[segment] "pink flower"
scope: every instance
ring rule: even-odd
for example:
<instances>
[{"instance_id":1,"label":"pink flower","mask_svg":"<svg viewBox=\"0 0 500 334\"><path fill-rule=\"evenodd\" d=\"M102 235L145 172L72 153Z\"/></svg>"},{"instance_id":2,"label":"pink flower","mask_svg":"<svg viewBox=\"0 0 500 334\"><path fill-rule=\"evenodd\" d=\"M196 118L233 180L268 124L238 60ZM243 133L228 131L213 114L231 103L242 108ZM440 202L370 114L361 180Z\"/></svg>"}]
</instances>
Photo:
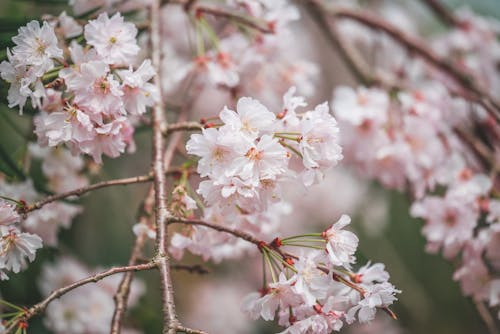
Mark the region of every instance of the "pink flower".
<instances>
[{"instance_id":1,"label":"pink flower","mask_svg":"<svg viewBox=\"0 0 500 334\"><path fill-rule=\"evenodd\" d=\"M145 60L135 72L131 69L118 71L119 75L123 80L122 87L124 93L123 98L126 111L132 115L143 115L146 111L146 107L152 107L159 98L159 94L156 88L156 86L147 82L154 77L156 73L149 60Z\"/></svg>"},{"instance_id":2,"label":"pink flower","mask_svg":"<svg viewBox=\"0 0 500 334\"><path fill-rule=\"evenodd\" d=\"M434 196L428 196L412 205L411 210L412 216L425 219L426 223L423 229L423 233L428 241L428 250L435 252L443 247L444 256L448 258L454 257L467 240L471 238L478 218L478 214L474 208L469 204L463 202L462 200L448 196L443 198Z\"/></svg>"},{"instance_id":3,"label":"pink flower","mask_svg":"<svg viewBox=\"0 0 500 334\"><path fill-rule=\"evenodd\" d=\"M355 261L354 254L358 246L359 239L355 234L349 231L341 230L351 222L350 216L342 215L338 221L325 231L323 233L324 238L327 240L326 248L328 252L329 259L334 266L348 266Z\"/></svg>"},{"instance_id":4,"label":"pink flower","mask_svg":"<svg viewBox=\"0 0 500 334\"><path fill-rule=\"evenodd\" d=\"M225 107L220 114L220 118L225 124L224 128L229 128L233 131L240 131L251 140L256 139L259 133L271 130L275 120L275 115L267 110L268 109L258 101L254 99L246 97L243 97L238 100L236 108L237 112L235 112Z\"/></svg>"},{"instance_id":5,"label":"pink flower","mask_svg":"<svg viewBox=\"0 0 500 334\"><path fill-rule=\"evenodd\" d=\"M0 269L10 270L17 273L26 266L26 257L31 263L35 258L36 250L42 247L42 239L34 234L24 233L15 227L0 226Z\"/></svg>"},{"instance_id":6,"label":"pink flower","mask_svg":"<svg viewBox=\"0 0 500 334\"><path fill-rule=\"evenodd\" d=\"M307 170L311 170L315 169L319 171L334 166L343 158L342 151L338 141L338 134L339 130L336 121L329 113L328 103L324 103L315 107L315 109L304 114L300 124L301 136L299 147L304 165ZM305 185L312 185L311 177L305 177Z\"/></svg>"},{"instance_id":7,"label":"pink flower","mask_svg":"<svg viewBox=\"0 0 500 334\"><path fill-rule=\"evenodd\" d=\"M123 18L120 13L116 13L113 17L109 18L107 13L101 13L96 20L92 20L84 27L84 35L88 44L93 46L97 52L104 60L107 64L126 65L133 63L140 50L136 40L137 29L133 23L125 23Z\"/></svg>"},{"instance_id":8,"label":"pink flower","mask_svg":"<svg viewBox=\"0 0 500 334\"><path fill-rule=\"evenodd\" d=\"M4 200L0 198L0 225L10 225L20 220L20 217L13 206Z\"/></svg>"},{"instance_id":9,"label":"pink flower","mask_svg":"<svg viewBox=\"0 0 500 334\"><path fill-rule=\"evenodd\" d=\"M43 26L41 28L38 21L33 20L24 27L19 28L19 34L11 39L16 45L12 50L15 57L25 65L33 66L36 75L40 77L53 67L53 58L62 58L64 52L57 46L58 42L54 30L47 22L43 22Z\"/></svg>"}]
</instances>

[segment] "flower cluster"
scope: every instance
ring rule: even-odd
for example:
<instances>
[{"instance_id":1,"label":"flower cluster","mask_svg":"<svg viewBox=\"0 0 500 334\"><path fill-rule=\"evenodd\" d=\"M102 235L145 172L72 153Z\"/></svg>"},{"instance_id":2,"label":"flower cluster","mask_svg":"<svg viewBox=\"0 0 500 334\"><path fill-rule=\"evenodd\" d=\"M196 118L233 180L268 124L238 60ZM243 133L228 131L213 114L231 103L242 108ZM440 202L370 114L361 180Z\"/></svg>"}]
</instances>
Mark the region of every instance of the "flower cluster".
<instances>
[{"instance_id":1,"label":"flower cluster","mask_svg":"<svg viewBox=\"0 0 500 334\"><path fill-rule=\"evenodd\" d=\"M69 228L73 220L82 210L81 206L62 202L52 202L37 210L29 213L25 218L18 220L20 230L33 233L37 236L41 237L46 245L57 246L58 242L57 236L61 227L65 228ZM10 183L0 180L0 195L6 198L16 199L21 208L29 203L33 203L42 198L42 195L35 190L31 181L27 181L20 183Z\"/></svg>"},{"instance_id":2,"label":"flower cluster","mask_svg":"<svg viewBox=\"0 0 500 334\"><path fill-rule=\"evenodd\" d=\"M44 320L47 327L57 334L106 333L109 329L115 306L113 299L114 294L123 275L114 275L98 282L94 285L86 285L69 293L54 301L48 306L46 316ZM60 257L52 264L44 266L39 285L43 295L47 296L55 290L92 275L95 270L91 270L71 257ZM130 295L128 306L133 307L144 292L145 287L142 281L134 280L131 286ZM121 332L130 334L138 332L126 328Z\"/></svg>"},{"instance_id":3,"label":"flower cluster","mask_svg":"<svg viewBox=\"0 0 500 334\"><path fill-rule=\"evenodd\" d=\"M26 258L31 262L35 257L36 250L42 247L42 239L38 236L34 234L22 232L19 227L20 216L16 212L15 207L4 200L0 198L0 279L4 280L9 278L4 271L10 271L17 273L26 266Z\"/></svg>"},{"instance_id":4,"label":"flower cluster","mask_svg":"<svg viewBox=\"0 0 500 334\"><path fill-rule=\"evenodd\" d=\"M27 27L20 28L19 33L13 40L17 45L8 55L9 61L5 61L0 64L0 76L11 84L9 91L9 107L19 105L22 110L27 98L31 98L33 105L43 111L35 117L35 130L40 145L53 147L65 143L71 150L73 154L84 153L91 155L96 162L102 162L102 154L112 157L118 157L127 148L134 151L133 131L133 118L144 114L148 108L159 98L155 86L149 83L155 73L150 61L145 59L136 70L131 65L137 63L140 49L136 41L137 29L134 24L125 22L121 14L117 13L111 17L103 13L83 27L66 15L60 17L51 24L44 22L42 28L37 21L30 22ZM78 33L83 31L83 45L74 39L64 47L69 49L70 59L63 58L63 51L57 46L65 43L65 39ZM53 26L59 26L57 37ZM54 68L54 61L62 65Z\"/></svg>"},{"instance_id":5,"label":"flower cluster","mask_svg":"<svg viewBox=\"0 0 500 334\"><path fill-rule=\"evenodd\" d=\"M317 238L311 239L312 235L291 237L283 239L275 239L269 248L265 246L262 250L264 256L269 263L275 262L277 258L283 263L281 272L276 276L274 263L268 266L272 276L272 283L267 283L261 292L248 295L242 305L242 309L256 320L259 316L266 320L273 320L277 313L280 325L289 327L281 333L320 333L325 334L340 330L345 322L351 324L357 320L362 323L374 320L377 309L384 308L389 312L388 307L397 299L395 295L400 292L388 281L389 275L385 270L384 265L379 263L373 265L369 263L355 272L350 269L355 260L354 254L358 244L358 239L354 233L342 229L351 222L349 216L343 215L340 219ZM291 246L302 247L312 242L327 244L323 246L308 246L316 249L296 255L285 252L275 252L282 246Z\"/></svg>"},{"instance_id":6,"label":"flower cluster","mask_svg":"<svg viewBox=\"0 0 500 334\"><path fill-rule=\"evenodd\" d=\"M424 219L423 233L427 240L427 250L434 253L442 250L444 256L451 260L461 257L461 262L454 276L462 285L465 294L474 296L476 300L488 301L492 307L497 304L498 284L496 253L496 237L498 229L498 213L496 208L498 200L494 198L495 186L492 178L483 171L481 162L461 139L458 126L472 124L464 105L459 100L451 98L441 86L434 85L424 89L412 92L401 92L393 99L382 90L361 88L355 90L345 87L336 89L333 105L341 130L347 160L355 165L363 174L378 180L385 186L410 192L414 200L411 210L412 216ZM481 275L482 284L471 286L471 281Z\"/></svg>"},{"instance_id":7,"label":"flower cluster","mask_svg":"<svg viewBox=\"0 0 500 334\"><path fill-rule=\"evenodd\" d=\"M260 235L265 235L276 228L277 220L284 208L282 200L281 188L284 183L292 182L293 175L302 185L309 186L321 179L325 170L335 165L342 158L341 149L338 143L338 128L335 120L329 113L329 109L326 103L317 106L312 110L299 113L298 108L305 107L304 99L294 95L295 89L291 88L285 95L283 108L277 113L273 113L255 99L244 97L239 99L235 112L225 107L218 116L222 124L202 130L202 134L193 134L186 145L188 153L199 157L198 172L202 177L209 177L200 183L197 193L201 195L208 207L204 208L204 215L206 220L244 229ZM182 248L187 248L208 258L215 248L206 236L206 229L197 227L190 240L178 234L174 235L171 249L178 254ZM218 238L222 244L228 236L223 236ZM200 243L198 239L203 237L206 241ZM226 243L226 251L231 250ZM230 252L233 257L236 252Z\"/></svg>"},{"instance_id":8,"label":"flower cluster","mask_svg":"<svg viewBox=\"0 0 500 334\"><path fill-rule=\"evenodd\" d=\"M164 7L163 16L165 24L163 31L165 41L162 83L165 94L170 100L181 103L184 96L177 93L185 91L197 93L187 95L193 98L193 108L201 114L206 112L207 96L214 108L219 108L225 104L232 104L237 96L254 96L272 108L279 108L281 103L279 97L291 86L296 86L301 94L308 96L314 94L314 84L319 72L317 65L306 59L302 52L293 47L300 37L307 43L305 37L292 30L292 24L300 19L300 11L288 0L264 1L245 1L227 0L222 8L235 15L247 18L261 28L247 28L240 30L241 25L234 24L233 29L225 29L210 15L195 9L194 20L190 20L189 14L174 5ZM182 36L190 36L197 41L197 51L194 57L188 38L179 38L179 28L189 27L182 32Z\"/></svg>"}]
</instances>

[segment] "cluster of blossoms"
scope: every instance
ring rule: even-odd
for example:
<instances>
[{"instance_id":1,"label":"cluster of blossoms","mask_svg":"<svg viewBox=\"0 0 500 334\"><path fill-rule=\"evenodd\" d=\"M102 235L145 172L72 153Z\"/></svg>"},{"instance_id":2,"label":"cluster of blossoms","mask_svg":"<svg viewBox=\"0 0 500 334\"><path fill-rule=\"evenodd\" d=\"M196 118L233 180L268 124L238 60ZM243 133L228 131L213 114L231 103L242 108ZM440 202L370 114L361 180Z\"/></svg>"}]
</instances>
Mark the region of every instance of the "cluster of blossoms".
<instances>
[{"instance_id":1,"label":"cluster of blossoms","mask_svg":"<svg viewBox=\"0 0 500 334\"><path fill-rule=\"evenodd\" d=\"M104 279L93 285L87 285L66 294L49 305L46 312L45 323L55 334L108 333L115 306L113 299L114 294L123 275L114 275ZM47 296L55 290L63 287L68 284L90 276L95 272L101 271L103 269L91 270L71 257L61 257L51 264L44 266L39 282L39 286L43 295ZM142 281L136 280L132 283L128 306L133 307L144 292L145 287ZM128 334L138 334L136 330L125 328L120 332Z\"/></svg>"},{"instance_id":2,"label":"cluster of blossoms","mask_svg":"<svg viewBox=\"0 0 500 334\"><path fill-rule=\"evenodd\" d=\"M11 84L9 91L9 108L18 105L22 111L27 99L31 98L33 106L43 111L35 117L35 131L40 145L52 147L65 144L70 148L73 154L85 153L91 155L96 162L101 163L103 154L112 157L118 157L125 149L134 150L133 121L146 112L146 107L152 106L158 98L158 93L153 85L147 82L156 74L149 60L144 60L136 70L131 65L137 63L140 49L136 41L137 29L134 24L125 22L119 12L111 17L104 13L82 27L73 19L65 15L50 23L44 22L42 26L36 21L32 21L25 27L19 28L19 34L12 39L17 45L8 54L8 60L0 63L0 76ZM66 58L62 48L69 51L69 59Z\"/></svg>"},{"instance_id":3,"label":"cluster of blossoms","mask_svg":"<svg viewBox=\"0 0 500 334\"><path fill-rule=\"evenodd\" d=\"M434 252L442 251L444 257L459 264L453 278L460 282L464 294L473 297L475 301L488 303L492 308L499 305L500 290L498 232L498 162L500 129L493 118L481 106L464 100L463 94L457 93L456 84L448 79L442 80L442 74L420 62L414 61L410 71L401 72L398 68L386 68L389 74L403 81L405 88L394 93L378 88L356 88L340 87L335 90L332 106L339 123L346 160L357 168L361 174L377 180L386 187L408 192L412 200L411 215L426 220L422 231L427 240L427 251ZM452 59L474 76L492 93L498 91L500 44L495 37L498 32L498 23L475 16L468 11L460 10L455 17L462 23L436 39L434 46L437 53ZM382 53L394 50L388 47ZM478 138L478 128L482 134Z\"/></svg>"},{"instance_id":4,"label":"cluster of blossoms","mask_svg":"<svg viewBox=\"0 0 500 334\"><path fill-rule=\"evenodd\" d=\"M275 229L279 216L270 213L282 199L281 187L287 183L299 183L300 187L308 187L322 179L325 171L336 164L343 157L338 142L338 130L336 120L330 115L327 103L318 105L313 110L299 111L306 106L303 98L294 95L296 88L291 88L284 96L282 109L277 113L271 112L257 100L245 97L238 99L235 112L225 107L219 115L221 124L212 124L200 134L193 134L186 145L188 153L198 156L198 174L209 179L201 181L197 192L208 206L203 209L205 221L242 231L247 231L258 237L264 237ZM356 273L351 271L358 242L356 235L343 229L351 220L345 214L338 222L321 234L317 234L313 240L298 236L282 239L277 238L269 245L263 243L259 247L269 268L273 281L260 293L252 294L246 298L242 309L254 318L261 317L266 320L273 320L278 310L280 325L288 327L283 333L329 333L333 330L338 331L345 322L352 323L356 320L366 322L374 319L376 308L386 308L396 300L395 294L399 292L388 281L389 276L381 264L365 266ZM186 235L177 233L173 236L170 250L179 258L185 249L219 262L222 258L240 256L243 250L236 238L217 234L202 226L190 228ZM326 243L324 247L311 247L318 249L295 255L281 251L282 246L306 246L311 242ZM274 271L281 267L279 274Z\"/></svg>"},{"instance_id":5,"label":"cluster of blossoms","mask_svg":"<svg viewBox=\"0 0 500 334\"><path fill-rule=\"evenodd\" d=\"M167 5L163 11L164 25L162 31L165 37L162 83L165 95L175 103L183 103L182 98L190 98L193 110L202 115L206 112L206 99L210 98L215 107L234 103L237 96L253 96L272 108L279 108L281 104L279 97L291 86L296 86L301 94L308 96L314 94L314 86L319 70L313 62L309 61L293 47L296 42L298 32L291 30L292 23L300 20L300 11L288 0L264 1L242 0L227 0L220 7L236 15L248 18L259 28L247 27L243 24L223 25L204 12L204 4L198 9L194 5L195 18L194 22L179 6ZM199 40L195 58L192 53L191 40ZM179 38L179 28L187 27L182 32L183 38Z\"/></svg>"},{"instance_id":6,"label":"cluster of blossoms","mask_svg":"<svg viewBox=\"0 0 500 334\"><path fill-rule=\"evenodd\" d=\"M395 294L401 292L388 282L389 276L382 264L367 264L354 273L351 268L355 261L354 254L358 245L358 239L354 233L342 229L350 223L350 217L344 214L340 219L317 238L311 239L311 235L307 236L298 236L274 240L272 244L273 249L265 246L262 251L269 264L269 269L272 275L272 282L266 284L260 293L253 293L247 296L241 308L255 319L261 317L265 320L273 320L277 312L280 325L287 327L282 333L296 334L303 333L314 333L325 334L340 330L345 322L351 324L357 320L362 323L368 322L374 319L377 309L382 308L391 313L388 308L396 299ZM300 247L312 242L327 243L324 247L316 246L314 250L301 252L298 256L285 252L282 259L283 263L281 271L276 277L274 264L270 263L276 260L275 249L284 246Z\"/></svg>"},{"instance_id":7,"label":"cluster of blossoms","mask_svg":"<svg viewBox=\"0 0 500 334\"><path fill-rule=\"evenodd\" d=\"M26 264L26 258L33 262L35 256L36 250L42 247L42 239L44 244L51 246L57 246L57 235L60 227L69 228L74 217L82 211L81 207L76 205L60 202L56 202L50 203L38 210L31 213L26 217L17 213L18 209L41 198L41 194L37 193L30 181L26 181L22 183L10 183L0 180L0 197L8 199L16 199L17 204L13 205L9 202L5 200L1 200L2 213L0 222L0 226L2 233L0 260L3 264L1 269L10 270L16 273L25 268ZM2 278L7 278L4 274Z\"/></svg>"},{"instance_id":8,"label":"cluster of blossoms","mask_svg":"<svg viewBox=\"0 0 500 334\"><path fill-rule=\"evenodd\" d=\"M197 192L208 206L204 208L204 220L249 231L258 236L265 236L277 228L280 214L286 207L282 200L281 188L283 184L299 180L301 186L309 186L322 179L324 171L335 165L342 157L341 148L338 144L338 130L336 120L330 115L327 103L320 104L312 110L299 112L298 109L306 106L303 98L294 95L296 88L291 88L284 96L282 109L277 113L273 113L255 99L244 97L239 99L235 111L225 107L218 116L222 124L202 130L202 134L193 134L186 145L188 153L199 157L198 166L198 174L209 179L201 181ZM220 236L220 233L207 232L206 228L196 227L187 238L176 233L173 238L171 250L179 257L182 249L187 248L197 254L201 254L206 258L212 257L220 260L222 252L234 257L240 253L228 245L228 236ZM206 238L213 233L213 238Z\"/></svg>"},{"instance_id":9,"label":"cluster of blossoms","mask_svg":"<svg viewBox=\"0 0 500 334\"><path fill-rule=\"evenodd\" d=\"M42 247L42 239L37 235L20 231L19 224L20 218L13 206L3 199L0 199L0 280L9 279L4 271L11 271L17 273L26 266L26 257L30 261L34 261L36 250Z\"/></svg>"}]
</instances>

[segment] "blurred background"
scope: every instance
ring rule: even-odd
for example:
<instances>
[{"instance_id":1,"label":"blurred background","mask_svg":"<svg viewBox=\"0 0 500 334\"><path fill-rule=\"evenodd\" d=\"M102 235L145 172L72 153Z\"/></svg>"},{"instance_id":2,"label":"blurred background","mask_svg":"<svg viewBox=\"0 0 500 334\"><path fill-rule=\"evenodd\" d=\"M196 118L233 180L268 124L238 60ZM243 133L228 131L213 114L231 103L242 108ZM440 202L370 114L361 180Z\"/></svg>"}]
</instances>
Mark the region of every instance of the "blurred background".
<instances>
[{"instance_id":1,"label":"blurred background","mask_svg":"<svg viewBox=\"0 0 500 334\"><path fill-rule=\"evenodd\" d=\"M315 187L308 194L295 194L291 200L296 210L286 223L298 230L320 231L337 219L342 212L353 216L353 226L360 239L359 262L385 262L392 283L403 291L393 309L400 319L394 322L382 312L372 326L344 332L368 333L463 334L487 332L471 300L462 296L458 284L452 281L453 266L438 255L427 254L424 250L425 242L420 232L421 223L409 217L408 202L404 196L358 179L354 173L340 167L320 186ZM147 185L132 185L125 188L111 188L99 190L82 198L80 202L86 210L76 218L71 229L60 232L60 249L44 248L25 272L11 276L10 281L0 282L0 293L2 298L18 305L31 305L42 299L37 287L37 279L44 262L53 260L61 254L71 254L90 267L106 267L127 263L134 236L131 228L135 221L137 209L147 190ZM218 265L206 264L213 272L203 276L176 272L173 277L177 304L181 320L187 325L214 333L275 333L280 329L264 322L249 321L239 310L240 301L248 293L260 287L261 264L259 256L238 261L228 261ZM11 38L20 26L47 13L57 15L63 10L69 10L64 1L0 0L0 57L5 58L5 48L11 45ZM0 165L5 165L7 157L19 164L27 149L27 140L32 139L30 115L19 116L16 110L9 110L6 105L6 86L2 81L0 103ZM103 166L93 177L92 182L147 173L150 162L150 131L141 131L136 134L137 150L135 154L126 154L117 159L105 159ZM161 333L161 312L158 276L156 272L136 274L146 283L147 291L126 322L146 333ZM316 101L329 100L335 85L353 83L347 71L331 48L326 48L315 58L325 75ZM496 0L444 1L451 7L468 5L478 13L500 18L500 1ZM425 23L426 31L442 28L427 11L413 0L387 0L410 10ZM43 326L42 317L36 317L30 324L29 332L38 334L49 333ZM311 22L307 22L311 44L319 49L323 43ZM318 201L324 202L325 212L307 211ZM182 263L202 263L199 258L187 256ZM36 172L37 165L30 166Z\"/></svg>"}]
</instances>

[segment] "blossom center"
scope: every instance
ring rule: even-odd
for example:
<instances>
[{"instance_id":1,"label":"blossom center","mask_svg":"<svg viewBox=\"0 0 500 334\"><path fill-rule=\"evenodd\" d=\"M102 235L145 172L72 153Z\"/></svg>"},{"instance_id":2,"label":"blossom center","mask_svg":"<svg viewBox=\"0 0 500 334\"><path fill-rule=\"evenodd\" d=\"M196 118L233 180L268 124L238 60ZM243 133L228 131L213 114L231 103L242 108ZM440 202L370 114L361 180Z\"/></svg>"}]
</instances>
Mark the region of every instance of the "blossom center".
<instances>
[{"instance_id":1,"label":"blossom center","mask_svg":"<svg viewBox=\"0 0 500 334\"><path fill-rule=\"evenodd\" d=\"M261 160L262 160L264 152L263 151L259 151L254 147L253 147L249 149L245 155L248 159L256 161Z\"/></svg>"}]
</instances>

